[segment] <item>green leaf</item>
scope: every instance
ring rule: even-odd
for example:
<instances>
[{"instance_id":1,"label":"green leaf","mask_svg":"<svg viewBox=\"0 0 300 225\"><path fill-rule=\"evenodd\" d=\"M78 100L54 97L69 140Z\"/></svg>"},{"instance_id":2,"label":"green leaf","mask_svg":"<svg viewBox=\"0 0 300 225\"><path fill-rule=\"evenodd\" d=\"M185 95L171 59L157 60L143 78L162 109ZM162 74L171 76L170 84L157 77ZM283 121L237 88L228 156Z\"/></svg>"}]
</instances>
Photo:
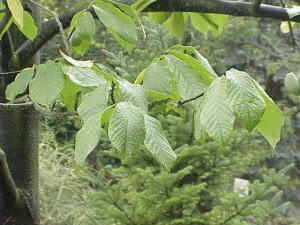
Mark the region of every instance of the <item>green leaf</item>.
<instances>
[{"instance_id":1,"label":"green leaf","mask_svg":"<svg viewBox=\"0 0 300 225\"><path fill-rule=\"evenodd\" d=\"M89 68L85 68L74 66L66 65L62 65L63 70L66 75L68 75L71 81L81 86L89 87L96 86L107 83L107 81L100 75L94 71Z\"/></svg>"},{"instance_id":2,"label":"green leaf","mask_svg":"<svg viewBox=\"0 0 300 225\"><path fill-rule=\"evenodd\" d=\"M295 73L288 73L285 77L284 84L285 82L285 86L289 93L296 95L300 95L300 75L296 75Z\"/></svg>"},{"instance_id":3,"label":"green leaf","mask_svg":"<svg viewBox=\"0 0 300 225\"><path fill-rule=\"evenodd\" d=\"M108 128L110 119L113 111L114 111L116 104L112 104L114 105L111 105L104 110L101 117L101 123L104 128L105 131L108 136Z\"/></svg>"},{"instance_id":4,"label":"green leaf","mask_svg":"<svg viewBox=\"0 0 300 225\"><path fill-rule=\"evenodd\" d=\"M158 62L151 63L145 70L143 82L143 87L144 85L145 89L157 92L166 93L166 94L171 95L172 92L171 87L172 84L171 79L171 75L165 62L161 61L156 61Z\"/></svg>"},{"instance_id":5,"label":"green leaf","mask_svg":"<svg viewBox=\"0 0 300 225\"><path fill-rule=\"evenodd\" d=\"M79 12L74 15L71 21L70 25L68 29L68 33L67 31L68 36L70 36L74 29L78 19L84 12L84 10L83 10Z\"/></svg>"},{"instance_id":6,"label":"green leaf","mask_svg":"<svg viewBox=\"0 0 300 225\"><path fill-rule=\"evenodd\" d=\"M127 154L137 151L144 142L145 134L144 116L141 110L133 105L131 102L122 102L118 104L117 103L116 107L111 116L108 131L109 137L113 145L117 147L120 151L123 158Z\"/></svg>"},{"instance_id":7,"label":"green leaf","mask_svg":"<svg viewBox=\"0 0 300 225\"><path fill-rule=\"evenodd\" d=\"M101 123L100 121L101 113L97 113L93 115L83 124L83 125L81 129L77 132L76 136L75 151L75 162L80 165L83 165L87 157L94 149L97 145L101 136Z\"/></svg>"},{"instance_id":8,"label":"green leaf","mask_svg":"<svg viewBox=\"0 0 300 225\"><path fill-rule=\"evenodd\" d=\"M277 143L278 143L280 139L281 129L283 125L284 121L284 119L281 111L279 108L267 94L259 84L255 81L254 82L265 102L266 106L265 111L262 118L260 123L258 124L256 128L265 138L270 144L274 149Z\"/></svg>"},{"instance_id":9,"label":"green leaf","mask_svg":"<svg viewBox=\"0 0 300 225\"><path fill-rule=\"evenodd\" d=\"M192 46L187 46L179 44L177 44L172 46L168 49L167 53L168 52L172 50L181 50L188 53L193 53L191 54L195 53L196 49Z\"/></svg>"},{"instance_id":10,"label":"green leaf","mask_svg":"<svg viewBox=\"0 0 300 225\"><path fill-rule=\"evenodd\" d=\"M93 17L91 13L86 11L77 16L74 20L76 20L74 31L71 36L70 39L70 43L73 50L77 53L81 55L85 54L86 52L89 48L92 41L92 39L95 33L95 22Z\"/></svg>"},{"instance_id":11,"label":"green leaf","mask_svg":"<svg viewBox=\"0 0 300 225\"><path fill-rule=\"evenodd\" d=\"M218 76L209 63L207 59L200 54L200 52L198 52L195 48L195 51L194 52L197 59L202 66L204 68L206 68L204 69L212 75L210 76L214 76L212 77L217 78Z\"/></svg>"},{"instance_id":12,"label":"green leaf","mask_svg":"<svg viewBox=\"0 0 300 225\"><path fill-rule=\"evenodd\" d=\"M14 19L18 25L20 25L21 28L23 28L23 7L20 0L7 0L8 7Z\"/></svg>"},{"instance_id":13,"label":"green leaf","mask_svg":"<svg viewBox=\"0 0 300 225\"><path fill-rule=\"evenodd\" d=\"M29 95L30 97L33 101L42 105L49 106L55 99L59 94L63 88L65 84L65 80L64 75L61 69L60 65L56 64L52 61L48 60L45 64L40 65L37 67L36 74L34 78L29 84Z\"/></svg>"},{"instance_id":14,"label":"green leaf","mask_svg":"<svg viewBox=\"0 0 300 225\"><path fill-rule=\"evenodd\" d=\"M145 69L143 69L139 74L136 79L134 83L135 84L142 84L144 77L145 73Z\"/></svg>"},{"instance_id":15,"label":"green leaf","mask_svg":"<svg viewBox=\"0 0 300 225\"><path fill-rule=\"evenodd\" d=\"M13 18L10 18L8 22L1 32L0 35L0 39L1 41L2 37L6 31L7 31L11 24L13 20ZM5 14L6 13L0 13L0 22L1 22ZM0 3L0 9L4 9L6 8L5 5Z\"/></svg>"},{"instance_id":16,"label":"green leaf","mask_svg":"<svg viewBox=\"0 0 300 225\"><path fill-rule=\"evenodd\" d=\"M103 1L96 1L92 5L97 15L101 21L115 37L118 42L124 47L125 47L130 44L130 45L134 45L136 43L138 35L137 31L137 27L136 27L132 18L124 13L121 12L118 8L111 4ZM124 49L128 50L130 48L128 47Z\"/></svg>"},{"instance_id":17,"label":"green leaf","mask_svg":"<svg viewBox=\"0 0 300 225\"><path fill-rule=\"evenodd\" d=\"M131 52L133 49L135 43L130 42L123 38L114 31L110 29L107 29L108 32L113 35L113 36L120 45L129 53L131 53Z\"/></svg>"},{"instance_id":18,"label":"green leaf","mask_svg":"<svg viewBox=\"0 0 300 225\"><path fill-rule=\"evenodd\" d=\"M146 33L143 25L138 15L138 13L137 11L133 5L129 5L131 6L122 3L111 0L106 0L110 3L117 6L118 7L123 11L127 13L130 16L137 22L139 26L142 30L143 36L143 40L147 39L146 38ZM157 1L155 0L140 0L143 1ZM141 9L142 5L138 8ZM136 1L135 3L137 3Z\"/></svg>"},{"instance_id":19,"label":"green leaf","mask_svg":"<svg viewBox=\"0 0 300 225\"><path fill-rule=\"evenodd\" d=\"M132 8L133 6L134 8L137 12L141 12L142 11L148 6L153 3L157 1L158 0L138 0L132 4Z\"/></svg>"},{"instance_id":20,"label":"green leaf","mask_svg":"<svg viewBox=\"0 0 300 225\"><path fill-rule=\"evenodd\" d=\"M233 129L235 118L233 113L230 108L230 105L228 101L228 89L232 88L230 83L223 75L222 77L216 78L209 87L205 96L201 112L200 121L203 129L210 137L223 144L227 142Z\"/></svg>"},{"instance_id":21,"label":"green leaf","mask_svg":"<svg viewBox=\"0 0 300 225\"><path fill-rule=\"evenodd\" d=\"M209 78L208 74L210 74L213 78L217 78L218 76L211 66L206 58L201 55L199 51L195 50L197 49L191 46L185 46L178 44L177 45L173 45L168 51L170 52L174 52L171 50L180 50L193 54L195 54L195 56L198 61L198 63L200 63L202 68L197 69L197 68L198 67L194 66L195 71L199 71L200 75L201 73L205 73ZM179 57L177 54L177 57L181 58L184 62L185 60L183 59L187 57ZM195 64L196 65L198 64L196 63L192 63L191 65ZM186 60L187 62L191 60ZM186 54L183 55L186 56ZM209 79L211 79L210 77Z\"/></svg>"},{"instance_id":22,"label":"green leaf","mask_svg":"<svg viewBox=\"0 0 300 225\"><path fill-rule=\"evenodd\" d=\"M294 6L290 8L288 8L286 9L290 19L299 15L300 15L300 6Z\"/></svg>"},{"instance_id":23,"label":"green leaf","mask_svg":"<svg viewBox=\"0 0 300 225\"><path fill-rule=\"evenodd\" d=\"M208 31L211 31L214 36L215 36L219 35L226 26L228 22L228 15L215 14L207 13L190 13L191 24L195 27L194 28L206 35Z\"/></svg>"},{"instance_id":24,"label":"green leaf","mask_svg":"<svg viewBox=\"0 0 300 225\"><path fill-rule=\"evenodd\" d=\"M171 50L169 53L169 54L174 56L181 60L187 64L188 64L190 68L192 68L194 72L196 72L201 79L203 84L207 85L210 85L216 74L215 73L207 62L208 65L205 66L204 64L189 55L185 54L181 52Z\"/></svg>"},{"instance_id":25,"label":"green leaf","mask_svg":"<svg viewBox=\"0 0 300 225\"><path fill-rule=\"evenodd\" d=\"M173 74L174 78L175 85L181 98L184 99L188 99L196 96L206 91L207 87L207 86L203 81L199 75L198 73L197 73L185 62L172 55L167 55L165 57L167 65L171 73Z\"/></svg>"},{"instance_id":26,"label":"green leaf","mask_svg":"<svg viewBox=\"0 0 300 225\"><path fill-rule=\"evenodd\" d=\"M62 98L62 101L65 106L68 110L68 111L72 112L74 110L76 102L76 96L79 90L80 90L80 86L74 83L70 80L68 76L66 76L66 83L63 89L60 94Z\"/></svg>"},{"instance_id":27,"label":"green leaf","mask_svg":"<svg viewBox=\"0 0 300 225\"><path fill-rule=\"evenodd\" d=\"M144 112L147 112L148 110L148 104L147 100L146 95L141 85L136 84L132 84L129 82L125 80L119 80L120 96L120 100L126 102L132 102L136 107L140 107Z\"/></svg>"},{"instance_id":28,"label":"green leaf","mask_svg":"<svg viewBox=\"0 0 300 225\"><path fill-rule=\"evenodd\" d=\"M66 61L71 64L78 67L89 68L91 68L93 66L93 62L89 60L87 61L78 60L74 59L71 57L67 55L59 49L60 54L61 54Z\"/></svg>"},{"instance_id":29,"label":"green leaf","mask_svg":"<svg viewBox=\"0 0 300 225\"><path fill-rule=\"evenodd\" d=\"M204 131L202 126L201 123L201 113L203 105L203 101L202 101L198 109L195 111L194 116L194 136L196 140L200 140L200 142L204 143L203 142L205 139L207 135Z\"/></svg>"},{"instance_id":30,"label":"green leaf","mask_svg":"<svg viewBox=\"0 0 300 225\"><path fill-rule=\"evenodd\" d=\"M292 30L290 29L293 28L296 24L296 22L290 21L290 23L287 21L282 21L280 27L281 32L284 33L288 33ZM291 24L291 28L290 26Z\"/></svg>"},{"instance_id":31,"label":"green leaf","mask_svg":"<svg viewBox=\"0 0 300 225\"><path fill-rule=\"evenodd\" d=\"M93 114L100 113L102 114L105 109L106 108L109 94L109 89L110 87L108 83L98 86L94 91L90 92L83 96L82 101L78 109L78 113L80 117L84 122L88 120Z\"/></svg>"},{"instance_id":32,"label":"green leaf","mask_svg":"<svg viewBox=\"0 0 300 225\"><path fill-rule=\"evenodd\" d=\"M185 24L184 15L182 12L173 12L169 19L168 19L164 24L166 28L172 35L176 36L179 41L181 41L183 37L184 33Z\"/></svg>"},{"instance_id":33,"label":"green leaf","mask_svg":"<svg viewBox=\"0 0 300 225\"><path fill-rule=\"evenodd\" d=\"M170 99L171 101L171 99L175 101L175 98L169 94L164 93L160 92L153 91L149 90L144 91L148 94L147 95L153 98L158 101L163 100Z\"/></svg>"},{"instance_id":34,"label":"green leaf","mask_svg":"<svg viewBox=\"0 0 300 225\"><path fill-rule=\"evenodd\" d=\"M148 13L150 21L154 23L157 23L162 24L169 19L169 17L173 14L170 12L150 12Z\"/></svg>"},{"instance_id":35,"label":"green leaf","mask_svg":"<svg viewBox=\"0 0 300 225\"><path fill-rule=\"evenodd\" d=\"M250 132L254 129L261 120L266 106L264 100L261 96L252 78L246 73L235 69L232 69L226 72L226 77L233 83L233 89L229 90L228 97L230 102L230 106L236 117L246 129Z\"/></svg>"},{"instance_id":36,"label":"green leaf","mask_svg":"<svg viewBox=\"0 0 300 225\"><path fill-rule=\"evenodd\" d=\"M24 22L23 27L18 23L16 23L19 29L28 39L32 40L36 37L37 33L37 28L31 15L26 11L25 10L23 16L23 20Z\"/></svg>"},{"instance_id":37,"label":"green leaf","mask_svg":"<svg viewBox=\"0 0 300 225\"><path fill-rule=\"evenodd\" d=\"M10 83L7 87L6 91L5 92L6 97L9 101L13 101L17 95L24 93L30 81L34 74L34 68L29 68L22 70L16 77L14 82Z\"/></svg>"},{"instance_id":38,"label":"green leaf","mask_svg":"<svg viewBox=\"0 0 300 225\"><path fill-rule=\"evenodd\" d=\"M118 80L115 77L115 75L113 71L107 67L102 64L98 63L96 63L91 69L93 70L102 76L108 81L112 81L116 82Z\"/></svg>"},{"instance_id":39,"label":"green leaf","mask_svg":"<svg viewBox=\"0 0 300 225\"><path fill-rule=\"evenodd\" d=\"M159 121L156 119L148 115L144 114L144 118L145 126L146 133L144 143L147 148L152 154L158 162L162 165L168 170L172 168L176 161L176 155L172 149L164 134L163 130Z\"/></svg>"}]
</instances>

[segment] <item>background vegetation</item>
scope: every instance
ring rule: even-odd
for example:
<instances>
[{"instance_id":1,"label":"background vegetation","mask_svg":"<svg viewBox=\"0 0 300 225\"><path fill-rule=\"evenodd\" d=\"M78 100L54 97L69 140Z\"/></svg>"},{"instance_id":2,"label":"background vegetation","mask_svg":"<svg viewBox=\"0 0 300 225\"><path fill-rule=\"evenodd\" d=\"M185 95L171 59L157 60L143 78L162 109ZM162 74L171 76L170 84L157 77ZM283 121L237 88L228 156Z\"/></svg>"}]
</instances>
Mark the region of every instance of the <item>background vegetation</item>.
<instances>
[{"instance_id":1,"label":"background vegetation","mask_svg":"<svg viewBox=\"0 0 300 225\"><path fill-rule=\"evenodd\" d=\"M195 46L211 63L217 73L221 74L232 67L246 71L262 83L270 96L278 102L285 114L285 125L281 141L274 150L256 134L249 135L241 127L234 133L227 147L223 147L208 138L201 143L195 142L192 128L193 120L189 115L189 107L177 113L166 112L158 117L159 107L152 114L159 119L163 126L168 139L178 156L178 160L172 172L168 173L149 157L133 156L122 162L110 145L107 137L103 136L95 152L90 155L87 166L78 169L73 161L74 135L81 125L77 117L70 120L59 118L45 118L40 146L41 202L43 224L135 224L139 225L158 224L203 224L207 225L224 224L299 224L300 196L300 153L300 121L299 98L289 95L283 86L283 79L287 72L300 70L300 64L290 60L300 60L299 54L293 52L289 35L281 33L279 29L280 23L263 19L231 18L228 26L220 36L214 37L210 32L206 37L188 26L182 44ZM140 41L130 55L124 52L114 40L103 31L98 31L97 40L86 56L113 68L124 78L132 82L141 70L147 66L153 58L160 55L177 42L162 26L151 24L148 20L143 20L148 36L144 42ZM244 196L233 191L233 182L236 177L250 180L250 196ZM58 40L54 40L53 45L43 50L43 59L51 58L56 53L53 46ZM300 37L299 25L295 30L295 36Z\"/></svg>"}]
</instances>

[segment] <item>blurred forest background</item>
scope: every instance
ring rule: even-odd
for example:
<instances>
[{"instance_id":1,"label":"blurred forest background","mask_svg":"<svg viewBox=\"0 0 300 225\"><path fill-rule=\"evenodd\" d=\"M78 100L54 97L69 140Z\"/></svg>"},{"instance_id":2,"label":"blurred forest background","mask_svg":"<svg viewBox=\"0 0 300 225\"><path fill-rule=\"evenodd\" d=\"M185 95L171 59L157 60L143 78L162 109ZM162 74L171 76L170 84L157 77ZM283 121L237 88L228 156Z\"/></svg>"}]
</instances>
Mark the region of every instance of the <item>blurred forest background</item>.
<instances>
[{"instance_id":1,"label":"blurred forest background","mask_svg":"<svg viewBox=\"0 0 300 225\"><path fill-rule=\"evenodd\" d=\"M42 133L40 143L40 193L42 224L49 225L100 225L126 224L131 225L172 224L213 224L272 224L277 225L300 224L300 98L287 93L283 83L286 73L300 71L300 55L294 50L289 33L281 33L279 20L230 17L227 28L217 37L209 32L205 35L195 30L187 24L184 38L180 43L184 45L192 45L204 55L219 75L233 67L247 72L261 84L284 112L285 122L281 140L274 151L256 132L250 135L241 128L235 129L229 144L224 148L208 138L201 143L196 142L193 136L193 119L190 115L188 106L178 113L170 111L159 115L161 108L153 108L152 115L161 121L168 139L178 156L178 161L172 171L168 173L144 153L143 160L134 156L121 163L120 159L110 144L107 137L103 136L97 148L89 157L86 167L78 168L73 161L75 133L82 126L78 117L64 118L43 117ZM164 53L170 46L179 42L176 38L172 37L162 25L153 24L144 17L143 21L147 34L146 41L140 41L131 54L126 53L104 29L98 29L94 42L85 58L92 59L113 69L122 77L133 82L140 71L148 65L152 59ZM252 185L249 197L241 197L232 191L234 178L248 179ZM55 58L57 52L56 43L62 43L61 37L56 37L42 51L42 60ZM78 4L73 1L66 1L44 0L45 5L60 12L67 10L66 6ZM294 29L295 38L300 40L300 27L297 23ZM283 191L274 197L270 195L274 188ZM79 6L86 1L77 1ZM282 173L289 169L286 176ZM286 167L293 164L293 168ZM277 211L283 212L279 216Z\"/></svg>"}]
</instances>

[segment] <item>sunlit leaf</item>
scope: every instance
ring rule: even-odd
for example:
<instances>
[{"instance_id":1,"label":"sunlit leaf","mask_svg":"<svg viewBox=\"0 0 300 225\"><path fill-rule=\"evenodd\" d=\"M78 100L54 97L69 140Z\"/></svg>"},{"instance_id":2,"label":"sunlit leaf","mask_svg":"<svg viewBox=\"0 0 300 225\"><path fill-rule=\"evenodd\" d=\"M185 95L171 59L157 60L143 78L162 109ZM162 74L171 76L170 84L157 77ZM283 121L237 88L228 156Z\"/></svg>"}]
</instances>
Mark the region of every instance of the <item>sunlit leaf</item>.
<instances>
[{"instance_id":1,"label":"sunlit leaf","mask_svg":"<svg viewBox=\"0 0 300 225\"><path fill-rule=\"evenodd\" d=\"M144 143L147 148L152 154L159 163L169 170L172 168L175 163L177 157L169 143L166 138L163 132L160 122L156 119L150 116L145 114L144 117L146 134Z\"/></svg>"},{"instance_id":2,"label":"sunlit leaf","mask_svg":"<svg viewBox=\"0 0 300 225\"><path fill-rule=\"evenodd\" d=\"M28 68L23 70L16 76L16 77L15 81L9 84L5 92L6 98L11 101L13 101L17 95L24 93L27 88L30 81L34 74L34 68Z\"/></svg>"},{"instance_id":3,"label":"sunlit leaf","mask_svg":"<svg viewBox=\"0 0 300 225\"><path fill-rule=\"evenodd\" d=\"M200 120L201 126L206 133L212 138L223 144L226 144L232 132L235 119L234 115L230 108L228 100L228 90L232 88L230 82L223 76L218 78L213 81L208 90L205 96L201 112Z\"/></svg>"},{"instance_id":4,"label":"sunlit leaf","mask_svg":"<svg viewBox=\"0 0 300 225\"><path fill-rule=\"evenodd\" d=\"M7 0L8 7L13 17L17 24L19 24L22 29L23 27L23 11L24 13L23 7L20 0Z\"/></svg>"},{"instance_id":5,"label":"sunlit leaf","mask_svg":"<svg viewBox=\"0 0 300 225\"><path fill-rule=\"evenodd\" d=\"M85 68L74 66L66 65L62 65L63 70L66 75L68 75L71 81L81 86L90 87L94 86L98 86L107 82L103 77L94 71L89 68Z\"/></svg>"},{"instance_id":6,"label":"sunlit leaf","mask_svg":"<svg viewBox=\"0 0 300 225\"><path fill-rule=\"evenodd\" d=\"M145 138L145 132L144 117L142 111L138 108L134 106L131 102L122 102L117 104L111 116L109 125L108 130L109 137L113 145L119 149L123 158L128 154L129 154L138 150L143 143Z\"/></svg>"},{"instance_id":7,"label":"sunlit leaf","mask_svg":"<svg viewBox=\"0 0 300 225\"><path fill-rule=\"evenodd\" d=\"M31 15L26 11L24 11L23 18L24 23L22 27L19 23L16 23L19 29L28 39L32 40L36 37L37 33L37 28Z\"/></svg>"},{"instance_id":8,"label":"sunlit leaf","mask_svg":"<svg viewBox=\"0 0 300 225\"><path fill-rule=\"evenodd\" d=\"M109 90L110 87L108 83L106 83L99 86L94 90L90 92L83 96L81 104L80 104L78 109L78 113L80 117L84 122L88 120L92 115L98 113L102 113L105 109L107 105Z\"/></svg>"},{"instance_id":9,"label":"sunlit leaf","mask_svg":"<svg viewBox=\"0 0 300 225\"><path fill-rule=\"evenodd\" d=\"M96 113L91 116L83 125L81 129L77 132L76 136L75 153L75 162L80 165L83 165L87 157L94 149L97 145L101 136L101 123L100 121L101 113Z\"/></svg>"},{"instance_id":10,"label":"sunlit leaf","mask_svg":"<svg viewBox=\"0 0 300 225\"><path fill-rule=\"evenodd\" d=\"M52 61L48 60L45 64L42 64L37 67L35 76L33 80L29 83L29 95L30 97L33 101L42 105L49 106L56 98L59 94L63 88L65 84L65 78L60 66Z\"/></svg>"}]
</instances>

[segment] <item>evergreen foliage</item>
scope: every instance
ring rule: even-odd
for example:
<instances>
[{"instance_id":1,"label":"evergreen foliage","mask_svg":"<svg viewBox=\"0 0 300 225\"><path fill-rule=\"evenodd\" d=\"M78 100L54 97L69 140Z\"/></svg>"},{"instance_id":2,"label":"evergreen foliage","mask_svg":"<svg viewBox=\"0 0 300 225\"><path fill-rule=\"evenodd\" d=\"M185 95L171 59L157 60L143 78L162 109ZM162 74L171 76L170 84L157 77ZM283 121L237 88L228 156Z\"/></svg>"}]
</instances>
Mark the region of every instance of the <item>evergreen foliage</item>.
<instances>
[{"instance_id":1,"label":"evergreen foliage","mask_svg":"<svg viewBox=\"0 0 300 225\"><path fill-rule=\"evenodd\" d=\"M97 214L95 221L103 221L103 224L135 224L139 225L148 224L180 224L184 225L191 224L216 225L227 224L264 224L279 217L288 208L288 203L283 203L281 199L282 193L279 189L287 180L286 172L291 169L291 165L279 171L271 170L258 180L252 180L249 189L249 195L243 195L243 191L233 193L233 178L243 176L254 162L259 162L262 158L262 154L267 155L268 150L257 149L259 142L245 138L246 133L234 133L234 137L227 147L222 147L215 142L210 141L203 144L196 143L189 147L184 146L175 150L179 160L170 174L157 166L150 157L144 157L137 166L136 160L142 156L133 156L127 159L124 166L114 166L106 165L105 160L120 159L114 150L99 152L98 172L86 172L84 179L90 182L96 190L89 196L89 205Z\"/></svg>"}]
</instances>

